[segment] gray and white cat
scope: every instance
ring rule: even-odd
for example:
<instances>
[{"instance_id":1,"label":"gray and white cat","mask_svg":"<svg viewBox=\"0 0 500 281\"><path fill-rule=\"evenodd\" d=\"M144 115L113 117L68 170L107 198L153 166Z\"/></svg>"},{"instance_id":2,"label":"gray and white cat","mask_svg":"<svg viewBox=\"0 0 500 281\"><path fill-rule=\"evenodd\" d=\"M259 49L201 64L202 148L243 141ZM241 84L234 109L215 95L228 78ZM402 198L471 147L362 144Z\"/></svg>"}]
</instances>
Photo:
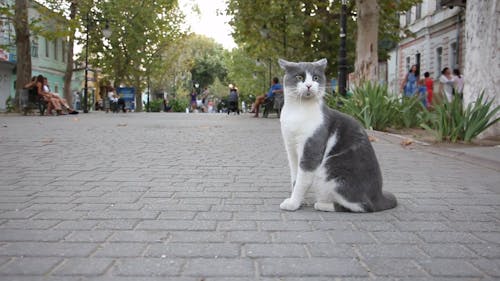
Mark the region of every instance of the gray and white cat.
<instances>
[{"instance_id":1,"label":"gray and white cat","mask_svg":"<svg viewBox=\"0 0 500 281\"><path fill-rule=\"evenodd\" d=\"M296 210L300 207L309 188L313 188L316 201L314 208L321 211L336 211L373 212L394 208L397 204L395 196L387 192L382 192L382 176L375 153L365 131L359 123L350 116L331 109L324 105L323 98L325 94L326 84L325 69L328 61L324 59L314 62L290 62L280 59L279 64L285 71L283 82L285 103L280 117L282 134L287 152L291 172L292 192L290 198L285 199L280 205L280 209L292 211Z\"/></svg>"}]
</instances>

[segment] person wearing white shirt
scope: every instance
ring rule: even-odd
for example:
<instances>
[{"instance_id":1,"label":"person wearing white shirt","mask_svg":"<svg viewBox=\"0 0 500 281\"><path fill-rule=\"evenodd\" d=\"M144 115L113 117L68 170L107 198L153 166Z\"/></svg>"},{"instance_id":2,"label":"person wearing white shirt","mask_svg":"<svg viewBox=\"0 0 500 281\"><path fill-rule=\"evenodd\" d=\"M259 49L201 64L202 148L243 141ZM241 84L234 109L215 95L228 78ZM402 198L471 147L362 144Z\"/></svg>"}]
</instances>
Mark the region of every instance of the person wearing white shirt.
<instances>
[{"instance_id":1,"label":"person wearing white shirt","mask_svg":"<svg viewBox=\"0 0 500 281\"><path fill-rule=\"evenodd\" d=\"M453 77L455 84L455 93L460 94L460 95L463 94L464 82L464 78L461 74L459 69L454 69L453 72L454 76Z\"/></svg>"},{"instance_id":2,"label":"person wearing white shirt","mask_svg":"<svg viewBox=\"0 0 500 281\"><path fill-rule=\"evenodd\" d=\"M453 99L453 94L455 82L451 74L451 70L447 67L446 67L442 70L441 74L442 74L439 79L440 85L440 92L444 93L445 96L448 102L451 102Z\"/></svg>"}]
</instances>

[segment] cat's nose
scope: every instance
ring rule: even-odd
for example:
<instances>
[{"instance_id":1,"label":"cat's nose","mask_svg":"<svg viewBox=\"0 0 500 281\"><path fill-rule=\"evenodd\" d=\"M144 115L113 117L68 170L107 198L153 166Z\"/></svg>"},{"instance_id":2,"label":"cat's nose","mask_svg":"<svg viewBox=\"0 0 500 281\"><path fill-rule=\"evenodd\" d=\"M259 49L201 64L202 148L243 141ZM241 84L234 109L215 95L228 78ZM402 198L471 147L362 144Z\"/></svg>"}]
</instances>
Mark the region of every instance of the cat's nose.
<instances>
[{"instance_id":1,"label":"cat's nose","mask_svg":"<svg viewBox=\"0 0 500 281\"><path fill-rule=\"evenodd\" d=\"M306 86L309 90L312 86L311 84L306 84Z\"/></svg>"}]
</instances>

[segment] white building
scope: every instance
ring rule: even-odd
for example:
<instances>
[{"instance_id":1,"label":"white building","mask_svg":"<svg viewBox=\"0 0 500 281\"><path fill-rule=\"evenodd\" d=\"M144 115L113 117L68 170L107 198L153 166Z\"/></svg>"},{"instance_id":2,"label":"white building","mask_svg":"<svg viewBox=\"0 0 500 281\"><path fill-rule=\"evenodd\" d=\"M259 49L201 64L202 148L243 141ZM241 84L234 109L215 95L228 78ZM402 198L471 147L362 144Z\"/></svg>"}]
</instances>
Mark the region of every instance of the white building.
<instances>
[{"instance_id":1,"label":"white building","mask_svg":"<svg viewBox=\"0 0 500 281\"><path fill-rule=\"evenodd\" d=\"M400 25L410 31L414 36L405 38L399 43L395 50L389 53L388 70L387 78L390 89L395 93L399 93L402 81L408 71L413 64L419 65L420 74L422 78L425 72L429 72L431 77L437 80L440 75L441 70L445 67L452 69L458 68L463 74L463 68L465 57L464 35L465 33L465 9L459 6L455 6L451 8L443 5L451 1L435 0L423 0L422 3L412 7L408 12L400 16ZM438 83L434 83L437 90Z\"/></svg>"}]
</instances>

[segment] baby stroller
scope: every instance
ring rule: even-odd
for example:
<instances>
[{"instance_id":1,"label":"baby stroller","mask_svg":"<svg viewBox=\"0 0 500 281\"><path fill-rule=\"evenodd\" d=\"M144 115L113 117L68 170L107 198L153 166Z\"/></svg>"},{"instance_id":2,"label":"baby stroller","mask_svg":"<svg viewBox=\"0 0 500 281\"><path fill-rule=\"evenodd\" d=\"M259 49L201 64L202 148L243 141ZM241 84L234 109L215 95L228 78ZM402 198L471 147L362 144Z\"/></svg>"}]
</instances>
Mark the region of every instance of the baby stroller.
<instances>
[{"instance_id":1,"label":"baby stroller","mask_svg":"<svg viewBox=\"0 0 500 281\"><path fill-rule=\"evenodd\" d=\"M232 112L236 112L239 116L240 112L238 105L238 94L236 89L231 89L228 99L228 115Z\"/></svg>"}]
</instances>

